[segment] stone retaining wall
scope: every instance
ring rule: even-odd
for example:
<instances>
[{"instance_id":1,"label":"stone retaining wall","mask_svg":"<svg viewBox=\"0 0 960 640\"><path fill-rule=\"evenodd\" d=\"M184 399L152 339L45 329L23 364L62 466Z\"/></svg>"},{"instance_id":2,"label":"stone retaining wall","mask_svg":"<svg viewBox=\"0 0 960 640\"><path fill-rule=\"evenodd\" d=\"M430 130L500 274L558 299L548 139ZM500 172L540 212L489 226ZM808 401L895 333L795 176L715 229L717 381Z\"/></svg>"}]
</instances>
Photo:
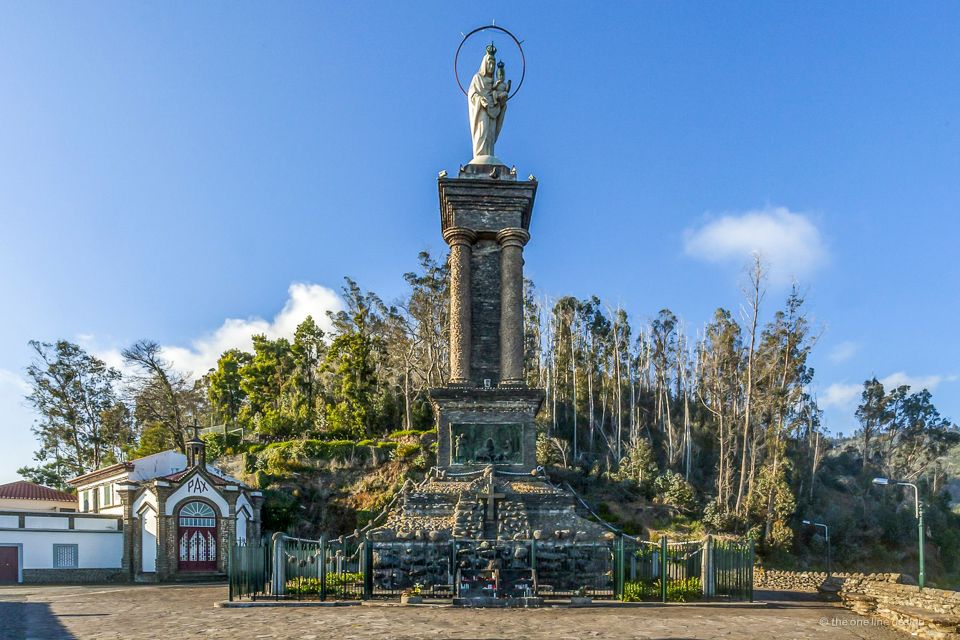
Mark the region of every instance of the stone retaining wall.
<instances>
[{"instance_id":1,"label":"stone retaining wall","mask_svg":"<svg viewBox=\"0 0 960 640\"><path fill-rule=\"evenodd\" d=\"M872 579L867 577L845 579L840 594L844 605L863 615L872 615L889 621L896 627L918 637L939 640L960 640L960 592L931 588L920 589L916 586Z\"/></svg>"},{"instance_id":2,"label":"stone retaining wall","mask_svg":"<svg viewBox=\"0 0 960 640\"><path fill-rule=\"evenodd\" d=\"M778 590L813 593L818 592L818 588L827 578L827 572L803 572L776 570L765 570L757 567L754 574L754 589ZM875 573L867 574L855 572L840 572L832 574L833 579L838 581L855 580L868 580L886 583L895 583L900 581L901 573Z\"/></svg>"},{"instance_id":3,"label":"stone retaining wall","mask_svg":"<svg viewBox=\"0 0 960 640\"><path fill-rule=\"evenodd\" d=\"M900 583L911 578L897 573L834 573L831 580L839 586L839 594L844 606L863 616L879 618L888 622L894 627L918 637L934 640L960 640L960 592L929 588L920 590L918 586ZM827 574L822 572L800 572L758 569L754 573L754 585L756 589L795 591L814 593L827 578Z\"/></svg>"},{"instance_id":4,"label":"stone retaining wall","mask_svg":"<svg viewBox=\"0 0 960 640\"><path fill-rule=\"evenodd\" d=\"M22 569L23 584L65 584L88 583L115 583L128 581L128 577L124 569L72 568L58 568L54 569Z\"/></svg>"}]
</instances>

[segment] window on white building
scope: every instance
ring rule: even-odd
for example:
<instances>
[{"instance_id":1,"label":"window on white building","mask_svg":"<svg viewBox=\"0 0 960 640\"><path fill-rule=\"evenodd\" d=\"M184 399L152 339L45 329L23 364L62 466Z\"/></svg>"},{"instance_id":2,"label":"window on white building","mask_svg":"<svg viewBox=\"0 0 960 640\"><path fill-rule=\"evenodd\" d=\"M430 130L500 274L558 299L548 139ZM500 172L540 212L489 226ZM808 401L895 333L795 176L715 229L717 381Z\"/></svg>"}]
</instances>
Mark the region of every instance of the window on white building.
<instances>
[{"instance_id":1,"label":"window on white building","mask_svg":"<svg viewBox=\"0 0 960 640\"><path fill-rule=\"evenodd\" d=\"M85 489L82 493L82 509L81 507L82 512L90 512L90 491Z\"/></svg>"},{"instance_id":2,"label":"window on white building","mask_svg":"<svg viewBox=\"0 0 960 640\"><path fill-rule=\"evenodd\" d=\"M78 544L53 544L53 568L78 568Z\"/></svg>"}]
</instances>

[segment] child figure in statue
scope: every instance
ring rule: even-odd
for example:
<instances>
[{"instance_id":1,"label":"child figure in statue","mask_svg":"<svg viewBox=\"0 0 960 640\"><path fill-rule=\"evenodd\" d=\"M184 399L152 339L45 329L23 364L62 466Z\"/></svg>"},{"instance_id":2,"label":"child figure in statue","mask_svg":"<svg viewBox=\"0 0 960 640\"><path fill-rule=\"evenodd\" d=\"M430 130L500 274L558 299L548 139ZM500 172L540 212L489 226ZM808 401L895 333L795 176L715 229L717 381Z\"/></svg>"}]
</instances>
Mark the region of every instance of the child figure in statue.
<instances>
[{"instance_id":1,"label":"child figure in statue","mask_svg":"<svg viewBox=\"0 0 960 640\"><path fill-rule=\"evenodd\" d=\"M505 80L505 66L503 61L497 62L497 72L496 81L493 87L492 91L495 102L504 106L508 98L512 82L512 80Z\"/></svg>"}]
</instances>

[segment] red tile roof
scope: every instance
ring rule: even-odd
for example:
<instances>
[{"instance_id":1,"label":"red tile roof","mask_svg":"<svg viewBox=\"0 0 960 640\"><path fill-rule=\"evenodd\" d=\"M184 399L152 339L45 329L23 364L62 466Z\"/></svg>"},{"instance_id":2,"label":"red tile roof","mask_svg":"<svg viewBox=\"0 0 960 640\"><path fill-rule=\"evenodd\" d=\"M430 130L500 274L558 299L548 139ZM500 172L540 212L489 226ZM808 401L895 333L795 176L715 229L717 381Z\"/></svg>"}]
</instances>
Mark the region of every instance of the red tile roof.
<instances>
[{"instance_id":1,"label":"red tile roof","mask_svg":"<svg viewBox=\"0 0 960 640\"><path fill-rule=\"evenodd\" d=\"M18 481L16 482L0 485L0 499L40 500L47 501L70 502L76 502L77 498L75 495L26 481Z\"/></svg>"}]
</instances>

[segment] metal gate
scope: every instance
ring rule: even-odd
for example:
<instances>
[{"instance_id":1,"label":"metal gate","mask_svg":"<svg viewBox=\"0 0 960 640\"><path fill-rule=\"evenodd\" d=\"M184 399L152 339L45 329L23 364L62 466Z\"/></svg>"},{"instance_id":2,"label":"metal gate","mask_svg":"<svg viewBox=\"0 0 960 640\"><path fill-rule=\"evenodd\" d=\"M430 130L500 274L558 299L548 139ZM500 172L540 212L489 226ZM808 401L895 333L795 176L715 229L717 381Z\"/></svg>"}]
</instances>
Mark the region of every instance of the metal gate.
<instances>
[{"instance_id":1,"label":"metal gate","mask_svg":"<svg viewBox=\"0 0 960 640\"><path fill-rule=\"evenodd\" d=\"M617 597L625 601L641 601L682 602L700 599L752 600L753 561L754 561L752 541L716 541L710 536L701 541L670 542L665 536L656 542L642 540L623 534L616 542Z\"/></svg>"}]
</instances>

